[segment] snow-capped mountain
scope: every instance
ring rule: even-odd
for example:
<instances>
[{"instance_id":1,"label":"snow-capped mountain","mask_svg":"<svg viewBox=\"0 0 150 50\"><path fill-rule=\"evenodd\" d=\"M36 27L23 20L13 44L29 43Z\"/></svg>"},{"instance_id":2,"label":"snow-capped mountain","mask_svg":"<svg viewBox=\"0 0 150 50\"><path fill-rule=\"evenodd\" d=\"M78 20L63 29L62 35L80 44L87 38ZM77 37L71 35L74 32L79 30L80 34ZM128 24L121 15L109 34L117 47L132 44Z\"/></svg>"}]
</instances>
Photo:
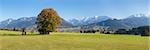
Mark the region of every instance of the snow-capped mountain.
<instances>
[{"instance_id":1,"label":"snow-capped mountain","mask_svg":"<svg viewBox=\"0 0 150 50\"><path fill-rule=\"evenodd\" d=\"M85 22L88 24L100 22L110 19L112 18L105 16L93 16L95 17L88 18Z\"/></svg>"},{"instance_id":2,"label":"snow-capped mountain","mask_svg":"<svg viewBox=\"0 0 150 50\"><path fill-rule=\"evenodd\" d=\"M74 26L85 25L94 23L101 22L112 18L108 17L109 16L94 16L92 17L82 17L69 20L69 22L73 24Z\"/></svg>"}]
</instances>

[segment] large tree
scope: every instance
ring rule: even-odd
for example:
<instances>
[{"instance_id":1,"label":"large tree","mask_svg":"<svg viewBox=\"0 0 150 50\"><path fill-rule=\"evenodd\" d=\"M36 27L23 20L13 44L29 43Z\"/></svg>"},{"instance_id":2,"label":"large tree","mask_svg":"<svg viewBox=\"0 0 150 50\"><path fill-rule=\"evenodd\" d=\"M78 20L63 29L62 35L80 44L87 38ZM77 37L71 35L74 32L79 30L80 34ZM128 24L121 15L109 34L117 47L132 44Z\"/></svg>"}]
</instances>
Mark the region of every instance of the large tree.
<instances>
[{"instance_id":1,"label":"large tree","mask_svg":"<svg viewBox=\"0 0 150 50\"><path fill-rule=\"evenodd\" d=\"M45 10L44 8L38 16L36 24L37 23L38 32L39 30L40 34L49 34L49 32L53 32L56 31L57 27L58 28L62 21L60 17L57 13L53 8L45 8Z\"/></svg>"}]
</instances>

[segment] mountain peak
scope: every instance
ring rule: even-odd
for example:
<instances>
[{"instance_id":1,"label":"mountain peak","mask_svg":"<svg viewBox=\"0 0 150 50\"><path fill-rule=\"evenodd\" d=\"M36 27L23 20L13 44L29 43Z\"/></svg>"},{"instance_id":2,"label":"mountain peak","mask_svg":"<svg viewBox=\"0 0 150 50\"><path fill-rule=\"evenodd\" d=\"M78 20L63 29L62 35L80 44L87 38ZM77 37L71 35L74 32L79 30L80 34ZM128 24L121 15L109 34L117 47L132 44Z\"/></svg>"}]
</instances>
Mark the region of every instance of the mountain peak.
<instances>
[{"instance_id":1,"label":"mountain peak","mask_svg":"<svg viewBox=\"0 0 150 50\"><path fill-rule=\"evenodd\" d=\"M95 16L93 17L98 18L100 16Z\"/></svg>"}]
</instances>

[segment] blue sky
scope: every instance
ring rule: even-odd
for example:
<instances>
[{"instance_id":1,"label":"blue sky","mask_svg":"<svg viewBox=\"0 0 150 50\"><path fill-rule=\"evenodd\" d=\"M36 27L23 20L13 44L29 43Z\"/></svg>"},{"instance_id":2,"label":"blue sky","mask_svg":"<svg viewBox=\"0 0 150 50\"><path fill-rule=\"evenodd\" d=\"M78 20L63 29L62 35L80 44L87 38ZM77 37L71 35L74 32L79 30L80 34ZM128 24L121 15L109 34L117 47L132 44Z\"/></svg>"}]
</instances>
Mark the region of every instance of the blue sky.
<instances>
[{"instance_id":1,"label":"blue sky","mask_svg":"<svg viewBox=\"0 0 150 50\"><path fill-rule=\"evenodd\" d=\"M24 17L28 17L37 16L40 12L42 9L47 8L52 8L56 9L58 13L62 18L66 19L77 18L83 17L100 16L108 16L114 18L125 18L131 15L136 14L142 13L143 14L148 14L149 0L0 0L0 21L10 18L15 18L13 19Z\"/></svg>"}]
</instances>

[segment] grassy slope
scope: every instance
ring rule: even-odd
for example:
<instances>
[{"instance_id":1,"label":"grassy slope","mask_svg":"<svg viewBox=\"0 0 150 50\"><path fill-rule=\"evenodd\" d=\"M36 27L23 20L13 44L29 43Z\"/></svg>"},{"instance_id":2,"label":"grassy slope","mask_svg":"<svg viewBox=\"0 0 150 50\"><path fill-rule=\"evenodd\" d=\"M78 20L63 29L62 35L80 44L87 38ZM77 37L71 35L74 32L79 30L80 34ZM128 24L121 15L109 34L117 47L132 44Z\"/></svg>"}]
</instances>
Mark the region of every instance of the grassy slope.
<instances>
[{"instance_id":1,"label":"grassy slope","mask_svg":"<svg viewBox=\"0 0 150 50\"><path fill-rule=\"evenodd\" d=\"M0 50L148 50L148 42L150 37L145 37L129 35L113 35L97 34L87 34L71 33L53 33L49 35L35 35L37 34L31 35L27 35L23 36L19 35L21 34L20 32L6 31L0 31Z\"/></svg>"}]
</instances>

